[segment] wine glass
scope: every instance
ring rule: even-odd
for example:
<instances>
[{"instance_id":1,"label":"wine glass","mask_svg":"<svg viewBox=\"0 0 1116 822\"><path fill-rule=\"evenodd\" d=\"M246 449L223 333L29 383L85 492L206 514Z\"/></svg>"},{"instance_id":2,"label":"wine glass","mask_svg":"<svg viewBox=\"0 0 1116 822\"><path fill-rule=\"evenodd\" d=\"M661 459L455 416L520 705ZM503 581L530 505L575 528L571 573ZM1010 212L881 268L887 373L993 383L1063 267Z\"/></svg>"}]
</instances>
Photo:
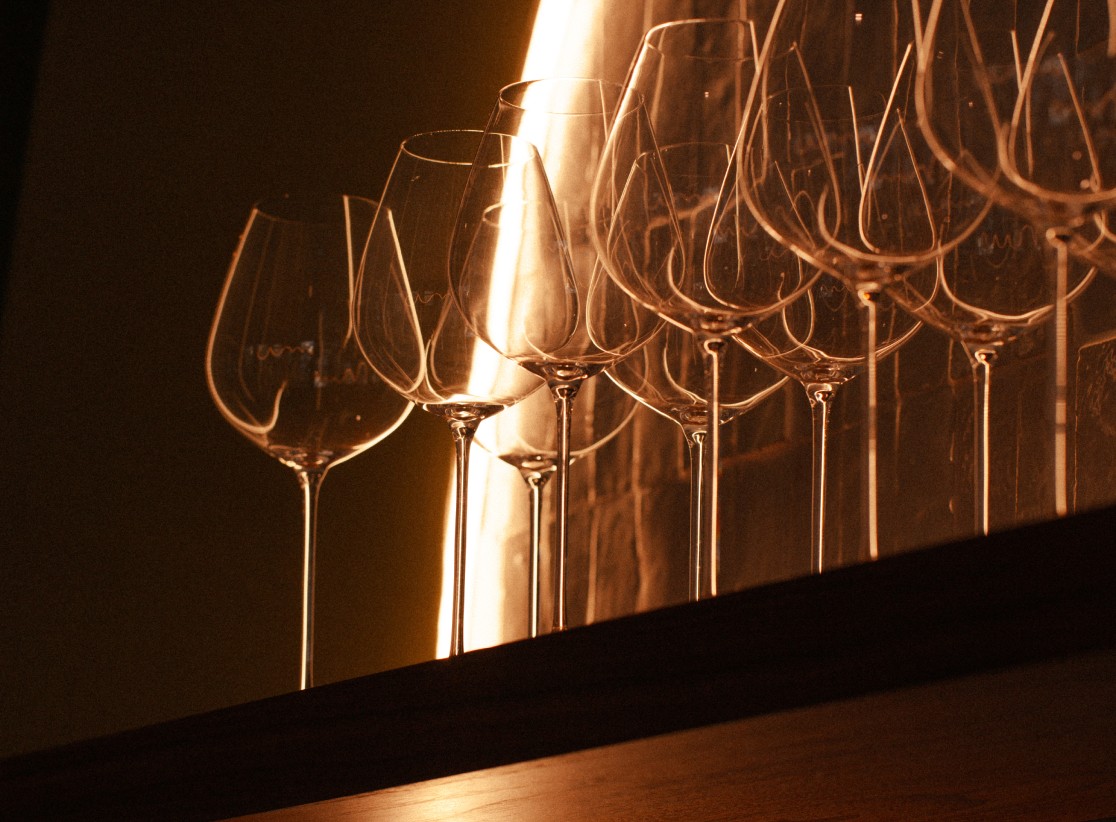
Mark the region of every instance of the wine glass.
<instances>
[{"instance_id":1,"label":"wine glass","mask_svg":"<svg viewBox=\"0 0 1116 822\"><path fill-rule=\"evenodd\" d=\"M775 11L755 88L754 111L742 131L736 158L736 192L773 236L813 264L842 279L864 305L865 396L865 530L869 558L878 558L877 467L877 304L882 287L948 250L971 232L989 205L985 196L959 183L933 153L920 133L914 102L917 56L923 16L917 0L882 0L868 8L852 1L784 0Z\"/></svg>"},{"instance_id":2,"label":"wine glass","mask_svg":"<svg viewBox=\"0 0 1116 822\"><path fill-rule=\"evenodd\" d=\"M479 422L527 397L542 381L503 357L470 330L449 294L448 255L458 205L475 158L488 173L501 174L501 158L477 158L482 134L478 131L435 131L412 136L402 143L387 181L362 260L353 309L357 343L376 372L400 394L449 424L456 454L455 539L450 655L455 657L464 651L464 593L466 550L467 485L470 448Z\"/></svg>"},{"instance_id":3,"label":"wine glass","mask_svg":"<svg viewBox=\"0 0 1116 822\"><path fill-rule=\"evenodd\" d=\"M559 78L515 83L502 89L486 128L489 150L506 154L510 180L475 173L462 200L461 214L455 237L452 270L455 295L471 327L499 351L545 379L556 401L557 439L554 629L561 630L567 626L565 585L571 409L582 384L634 350L657 328L658 319L636 305L607 278L591 240L590 190L619 97L619 86L594 79Z\"/></svg>"},{"instance_id":4,"label":"wine glass","mask_svg":"<svg viewBox=\"0 0 1116 822\"><path fill-rule=\"evenodd\" d=\"M1037 0L1007 4L964 0L934 0L927 21L916 96L922 130L935 154L965 182L1033 221L1055 253L1051 345L1055 514L1068 513L1067 472L1067 400L1069 259L1072 252L1106 266L1113 265L1106 212L1116 201L1116 109L1111 92L1116 82L1112 5L1105 0Z\"/></svg>"},{"instance_id":5,"label":"wine glass","mask_svg":"<svg viewBox=\"0 0 1116 822\"><path fill-rule=\"evenodd\" d=\"M702 540L705 501L704 466L709 406L705 396L705 363L702 351L695 334L667 323L639 351L604 372L610 379L650 409L672 421L680 427L686 442L690 468L689 599L695 601L709 594L714 587L712 573L717 564L709 554L711 547ZM723 379L719 386L719 417L722 425L751 410L782 387L788 380L737 346L729 346L723 353Z\"/></svg>"},{"instance_id":6,"label":"wine glass","mask_svg":"<svg viewBox=\"0 0 1116 822\"><path fill-rule=\"evenodd\" d=\"M662 24L647 31L625 83L625 95L611 132L594 193L595 239L612 276L636 301L697 336L705 361L707 416L705 482L708 499L703 527L711 561L717 562L719 537L720 381L725 378L721 360L733 334L766 312L774 311L808 286L810 276L769 238L745 209L734 209L711 241L710 232L756 70L757 37L752 22L736 19L691 19ZM720 251L707 266L705 252L710 241ZM716 594L717 569L712 569L712 586Z\"/></svg>"},{"instance_id":7,"label":"wine glass","mask_svg":"<svg viewBox=\"0 0 1116 822\"><path fill-rule=\"evenodd\" d=\"M350 321L350 300L361 248L377 204L364 198L340 195L275 198L252 208L227 275L208 339L205 371L210 392L222 416L249 440L296 472L303 495L304 518L300 689L313 686L314 592L317 504L321 483L330 468L377 444L404 421L412 407L368 368L355 342Z\"/></svg>"},{"instance_id":8,"label":"wine glass","mask_svg":"<svg viewBox=\"0 0 1116 822\"><path fill-rule=\"evenodd\" d=\"M838 389L866 370L868 362L860 331L859 297L840 280L829 275L820 276L804 295L773 315L740 332L736 340L762 360L797 380L804 387L811 409L812 424L811 567L816 574L825 568L825 526L828 453L828 430L831 407ZM877 303L877 333L873 355L877 360L893 352L912 338L921 324L883 295Z\"/></svg>"},{"instance_id":9,"label":"wine glass","mask_svg":"<svg viewBox=\"0 0 1116 822\"><path fill-rule=\"evenodd\" d=\"M528 631L531 638L539 634L541 589L540 563L543 490L558 468L556 418L553 398L549 390L540 387L525 400L480 427L476 439L477 444L518 471L528 488L530 507L529 583ZM607 380L591 380L582 387L571 417L570 444L570 464L606 444L621 432L631 419L637 406L632 398Z\"/></svg>"},{"instance_id":10,"label":"wine glass","mask_svg":"<svg viewBox=\"0 0 1116 822\"><path fill-rule=\"evenodd\" d=\"M1054 312L1054 284L1048 274L1047 258L1049 250L1031 223L1003 206L993 205L977 229L959 244L927 266L888 286L888 294L902 307L960 343L970 361L974 382L974 512L976 532L987 536L990 529L990 421L992 369L1005 345L1051 320ZM1068 302L1081 294L1093 279L1096 269L1075 261L1071 265L1070 289L1066 296Z\"/></svg>"}]
</instances>

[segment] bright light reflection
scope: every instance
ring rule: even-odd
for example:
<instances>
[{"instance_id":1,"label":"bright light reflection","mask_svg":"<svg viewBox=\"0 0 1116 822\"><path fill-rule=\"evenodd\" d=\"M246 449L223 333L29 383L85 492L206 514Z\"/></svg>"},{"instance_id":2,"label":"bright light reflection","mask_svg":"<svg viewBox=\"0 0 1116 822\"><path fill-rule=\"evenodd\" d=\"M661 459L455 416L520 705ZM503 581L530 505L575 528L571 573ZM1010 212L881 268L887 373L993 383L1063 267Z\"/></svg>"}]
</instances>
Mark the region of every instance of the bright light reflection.
<instances>
[{"instance_id":1,"label":"bright light reflection","mask_svg":"<svg viewBox=\"0 0 1116 822\"><path fill-rule=\"evenodd\" d=\"M493 210L484 219L498 226L498 236L493 267L494 275L487 302L488 323L490 328L508 328L511 335L516 333L515 314L517 284L515 275L520 269L519 262L525 249L522 240L526 235L524 218L528 204L522 201L527 192L518 192L514 190L517 180L522 179L514 172L515 168L529 162L530 158L522 143L514 142L507 160L508 166L512 170L504 190L505 206Z\"/></svg>"},{"instance_id":2,"label":"bright light reflection","mask_svg":"<svg viewBox=\"0 0 1116 822\"><path fill-rule=\"evenodd\" d=\"M522 479L513 471L494 469L494 462L481 448L475 448L470 462L466 578L465 645L467 649L487 647L509 640L504 604L505 552L501 536L509 532L516 509L511 506L526 505ZM558 76L579 77L593 76L591 42L604 10L602 0L540 0L521 80ZM454 548L452 511L455 505L455 484L451 476L446 533L444 539L442 592L440 600L437 654L440 658L449 655L451 629L453 552ZM547 134L540 126L532 126L528 121L526 136L542 150L549 146L562 144L563 134ZM516 242L514 254L520 253Z\"/></svg>"}]
</instances>

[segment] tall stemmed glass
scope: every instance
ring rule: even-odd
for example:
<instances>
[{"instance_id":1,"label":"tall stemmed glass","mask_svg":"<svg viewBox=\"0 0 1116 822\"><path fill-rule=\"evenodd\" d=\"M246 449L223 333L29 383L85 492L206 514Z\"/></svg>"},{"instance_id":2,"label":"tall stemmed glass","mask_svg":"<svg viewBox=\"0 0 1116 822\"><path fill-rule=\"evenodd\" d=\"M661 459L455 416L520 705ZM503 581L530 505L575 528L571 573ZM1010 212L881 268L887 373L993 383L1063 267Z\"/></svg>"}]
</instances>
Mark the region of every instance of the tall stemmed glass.
<instances>
[{"instance_id":1,"label":"tall stemmed glass","mask_svg":"<svg viewBox=\"0 0 1116 822\"><path fill-rule=\"evenodd\" d=\"M742 132L737 151L737 191L769 232L813 264L843 279L864 304L865 397L865 530L870 558L878 557L876 316L879 293L885 285L948 250L971 231L987 206L986 198L956 182L922 137L914 104L914 91L922 18L917 0L882 0L867 7L852 0L781 0L773 17L756 86L755 112Z\"/></svg>"},{"instance_id":2,"label":"tall stemmed glass","mask_svg":"<svg viewBox=\"0 0 1116 822\"><path fill-rule=\"evenodd\" d=\"M888 287L888 294L905 309L959 342L969 358L974 380L974 515L976 532L987 535L990 529L991 432L990 427L992 369L1005 345L1051 320L1054 312L1054 285L1048 273L1047 258L1049 250L1032 225L1014 212L994 204L976 230L950 252ZM1067 302L1081 294L1094 277L1096 269L1073 260Z\"/></svg>"},{"instance_id":3,"label":"tall stemmed glass","mask_svg":"<svg viewBox=\"0 0 1116 822\"><path fill-rule=\"evenodd\" d=\"M1015 0L1009 3L974 0L934 0L928 19L916 98L923 130L936 155L965 182L1026 216L1042 231L1056 258L1053 273L1052 391L1053 397L1054 506L1056 515L1068 513L1067 472L1067 407L1069 259L1072 252L1110 266L1105 210L1116 203L1116 111L1112 90L1116 85L1113 8L1107 0Z\"/></svg>"},{"instance_id":4,"label":"tall stemmed glass","mask_svg":"<svg viewBox=\"0 0 1116 822\"><path fill-rule=\"evenodd\" d=\"M690 473L689 599L694 601L707 596L714 587L711 571L715 566L702 534L707 498L704 479L705 448L708 429L708 404L705 398L706 380L703 352L695 334L668 323L637 352L606 371L611 380L652 410L672 421L680 427L687 445ZM781 388L788 380L737 346L728 346L722 354L723 377L719 386L719 417L722 425L748 412Z\"/></svg>"},{"instance_id":5,"label":"tall stemmed glass","mask_svg":"<svg viewBox=\"0 0 1116 822\"><path fill-rule=\"evenodd\" d=\"M400 394L448 423L456 451L456 494L451 657L464 651L464 631L467 489L470 448L478 423L523 399L540 385L540 380L498 354L470 330L449 293L449 249L459 203L472 167L481 175L504 176L503 156L478 156L482 133L478 131L441 131L415 135L402 143L384 190L363 258L353 309L358 344L375 370Z\"/></svg>"},{"instance_id":6,"label":"tall stemmed glass","mask_svg":"<svg viewBox=\"0 0 1116 822\"><path fill-rule=\"evenodd\" d=\"M752 23L737 19L693 19L658 25L646 34L625 84L625 96L611 133L594 194L598 245L613 277L635 300L696 335L705 359L705 396L709 409L705 449L706 511L702 538L715 565L718 555L719 524L720 384L724 374L721 359L732 335L761 315L794 298L811 280L791 256L777 254L778 248L744 209L733 208L712 242L709 234L756 70L756 35ZM705 265L706 247L711 241L718 251L711 267ZM711 568L713 590L716 594L717 568Z\"/></svg>"},{"instance_id":7,"label":"tall stemmed glass","mask_svg":"<svg viewBox=\"0 0 1116 822\"><path fill-rule=\"evenodd\" d=\"M530 511L528 633L531 638L538 636L540 623L543 491L558 467L556 416L553 409L553 399L548 389L540 387L526 399L479 428L475 442L499 459L517 469L528 488ZM632 398L607 380L591 380L582 387L571 417L570 446L570 464L605 445L621 432L631 419L637 406Z\"/></svg>"},{"instance_id":8,"label":"tall stemmed glass","mask_svg":"<svg viewBox=\"0 0 1116 822\"><path fill-rule=\"evenodd\" d=\"M815 281L808 292L778 313L755 324L739 334L736 340L765 362L794 378L804 386L812 416L811 566L814 573L822 573L826 563L825 539L829 428L830 411L838 389L866 370L868 361L860 328L861 311L859 297L839 280L827 274ZM893 352L912 338L921 324L900 309L890 300L882 296L878 301L876 347L872 353L877 360Z\"/></svg>"},{"instance_id":9,"label":"tall stemmed glass","mask_svg":"<svg viewBox=\"0 0 1116 822\"><path fill-rule=\"evenodd\" d=\"M567 627L565 579L571 410L580 386L587 380L636 349L656 327L658 319L637 306L607 278L591 240L590 190L619 98L619 86L596 80L560 78L517 83L502 89L486 130L492 149L506 148L510 166L526 170L511 184L475 174L464 196L454 247L454 292L470 325L496 349L547 381L555 400L558 434L557 441L554 629ZM537 170L542 176L534 179L525 172ZM514 135L519 144L509 143L506 135Z\"/></svg>"},{"instance_id":10,"label":"tall stemmed glass","mask_svg":"<svg viewBox=\"0 0 1116 822\"><path fill-rule=\"evenodd\" d=\"M377 205L370 200L340 195L331 197L278 198L258 204L252 209L227 275L210 332L206 354L206 376L211 395L224 418L253 443L296 472L303 495L304 517L300 689L313 686L314 604L317 501L327 470L380 442L404 420L412 407L368 368L356 344L350 320L350 303L360 253Z\"/></svg>"}]
</instances>

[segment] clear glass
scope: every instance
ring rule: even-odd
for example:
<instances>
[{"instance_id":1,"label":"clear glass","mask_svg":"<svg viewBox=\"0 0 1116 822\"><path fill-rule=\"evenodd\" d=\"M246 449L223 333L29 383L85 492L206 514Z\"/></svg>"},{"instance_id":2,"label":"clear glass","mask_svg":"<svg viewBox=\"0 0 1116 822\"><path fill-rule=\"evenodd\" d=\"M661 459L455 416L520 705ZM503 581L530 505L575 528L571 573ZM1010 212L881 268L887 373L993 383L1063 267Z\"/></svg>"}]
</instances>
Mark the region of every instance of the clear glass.
<instances>
[{"instance_id":1,"label":"clear glass","mask_svg":"<svg viewBox=\"0 0 1116 822\"><path fill-rule=\"evenodd\" d=\"M839 388L867 370L869 358L863 348L860 326L860 299L843 282L827 274L815 281L807 293L774 315L741 332L737 340L762 360L797 380L804 388L811 408L813 441L811 536L811 567L816 574L822 572L827 565L826 540L826 497L830 408ZM879 297L876 316L877 330L873 359L878 360L894 352L914 336L921 324L884 295Z\"/></svg>"},{"instance_id":2,"label":"clear glass","mask_svg":"<svg viewBox=\"0 0 1116 822\"><path fill-rule=\"evenodd\" d=\"M341 195L329 197L283 198L258 204L252 210L229 269L207 343L206 374L211 395L224 418L246 438L296 472L303 492L304 525L300 689L313 686L314 590L316 515L319 489L327 470L380 442L406 418L412 406L369 368L353 338L349 306L360 254L377 205L371 200Z\"/></svg>"},{"instance_id":3,"label":"clear glass","mask_svg":"<svg viewBox=\"0 0 1116 822\"><path fill-rule=\"evenodd\" d=\"M1049 275L1050 249L1031 223L1011 210L994 204L976 230L947 254L888 287L888 294L902 307L960 343L971 363L974 382L974 463L973 502L975 532L987 535L991 528L990 486L991 478L991 395L993 366L1007 344L1053 319L1055 298L1054 284ZM1075 260L1070 262L1070 278L1067 302L1079 296L1091 282L1097 269Z\"/></svg>"},{"instance_id":4,"label":"clear glass","mask_svg":"<svg viewBox=\"0 0 1116 822\"><path fill-rule=\"evenodd\" d=\"M706 359L695 334L668 323L639 351L606 371L611 380L652 410L677 424L685 437L690 465L690 495L689 598L693 601L709 596L715 588L719 558L703 537L703 524L706 520L705 507L709 503L704 480L705 447L709 425L709 404L706 398ZM727 346L723 354L718 408L721 426L754 408L781 388L788 380L738 346Z\"/></svg>"},{"instance_id":5,"label":"clear glass","mask_svg":"<svg viewBox=\"0 0 1116 822\"><path fill-rule=\"evenodd\" d=\"M863 347L866 359L864 537L869 557L878 558L877 447L877 320L879 293L885 285L949 249L971 232L987 207L986 197L956 181L919 133L914 94L922 15L917 1L883 0L870 6L848 0L785 0L774 14L753 101L755 108L737 146L737 193L771 234L813 264L842 279L864 304Z\"/></svg>"},{"instance_id":6,"label":"clear glass","mask_svg":"<svg viewBox=\"0 0 1116 822\"><path fill-rule=\"evenodd\" d=\"M474 174L464 196L455 243L452 270L456 296L470 325L496 349L546 380L554 396L557 415L556 517L553 628L563 630L568 623L565 584L569 495L570 426L573 402L583 383L640 346L656 328L659 320L633 302L607 278L591 239L590 189L619 100L619 86L592 79L558 78L512 84L501 91L486 128L488 143L482 151L505 155L513 182Z\"/></svg>"},{"instance_id":7,"label":"clear glass","mask_svg":"<svg viewBox=\"0 0 1116 822\"><path fill-rule=\"evenodd\" d=\"M720 419L721 383L725 377L721 361L731 336L759 316L778 308L810 283L795 259L773 253L777 247L745 210L733 209L734 219L724 219L715 238L709 237L756 71L757 36L752 23L738 19L692 19L663 24L648 31L635 58L594 191L595 239L615 281L637 301L697 337L705 359L703 395L709 407L705 440L705 516L702 540L716 557L720 535L719 502ZM706 247L711 244L719 251L707 265Z\"/></svg>"},{"instance_id":8,"label":"clear glass","mask_svg":"<svg viewBox=\"0 0 1116 822\"><path fill-rule=\"evenodd\" d=\"M448 268L450 244L458 206L483 136L480 131L442 131L414 135L401 145L384 190L363 257L353 310L357 341L365 357L378 374L402 396L445 421L450 427L456 454L455 552L450 654L455 657L464 651L464 623L468 461L474 435L479 422L523 399L540 386L541 381L495 351L469 328L450 294ZM507 167L500 156L481 166L485 172L502 177Z\"/></svg>"},{"instance_id":9,"label":"clear glass","mask_svg":"<svg viewBox=\"0 0 1116 822\"><path fill-rule=\"evenodd\" d=\"M1056 516L1069 512L1067 397L1068 343L1068 300L1072 290L1069 259L1074 254L1116 271L1108 219L1116 197L1116 111L1110 102L1116 80L1113 7L1109 0L947 0L935 0L930 7L916 93L920 126L937 157L969 185L1030 219L1054 252L1051 348L1051 437L1053 456L1053 506Z\"/></svg>"},{"instance_id":10,"label":"clear glass","mask_svg":"<svg viewBox=\"0 0 1116 822\"><path fill-rule=\"evenodd\" d=\"M558 468L557 423L551 391L540 388L522 402L479 427L475 443L518 471L528 488L530 512L528 637L538 636L541 623L541 570L543 491ZM582 387L571 416L570 435L570 464L601 447L618 435L631 420L637 406L634 399L607 380L591 380Z\"/></svg>"}]
</instances>

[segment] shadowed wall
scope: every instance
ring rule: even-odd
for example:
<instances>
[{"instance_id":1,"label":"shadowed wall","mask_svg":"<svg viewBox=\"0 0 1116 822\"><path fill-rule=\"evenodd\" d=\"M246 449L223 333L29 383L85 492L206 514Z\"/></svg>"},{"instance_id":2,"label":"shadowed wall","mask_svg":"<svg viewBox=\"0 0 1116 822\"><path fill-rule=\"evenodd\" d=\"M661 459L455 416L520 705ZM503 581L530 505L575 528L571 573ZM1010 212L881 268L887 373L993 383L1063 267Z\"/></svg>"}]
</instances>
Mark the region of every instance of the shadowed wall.
<instances>
[{"instance_id":1,"label":"shadowed wall","mask_svg":"<svg viewBox=\"0 0 1116 822\"><path fill-rule=\"evenodd\" d=\"M0 756L292 690L297 684L300 558L300 498L294 474L241 438L218 414L206 391L203 364L206 335L228 263L252 202L268 194L311 187L378 197L401 139L432 128L481 127L499 88L519 75L536 4L483 0L272 3L107 4L77 1L52 3L46 25L0 342L0 522L0 715ZM452 449L443 424L416 413L392 438L330 474L321 498L317 679L327 682L427 659L434 655L444 498Z\"/></svg>"}]
</instances>

